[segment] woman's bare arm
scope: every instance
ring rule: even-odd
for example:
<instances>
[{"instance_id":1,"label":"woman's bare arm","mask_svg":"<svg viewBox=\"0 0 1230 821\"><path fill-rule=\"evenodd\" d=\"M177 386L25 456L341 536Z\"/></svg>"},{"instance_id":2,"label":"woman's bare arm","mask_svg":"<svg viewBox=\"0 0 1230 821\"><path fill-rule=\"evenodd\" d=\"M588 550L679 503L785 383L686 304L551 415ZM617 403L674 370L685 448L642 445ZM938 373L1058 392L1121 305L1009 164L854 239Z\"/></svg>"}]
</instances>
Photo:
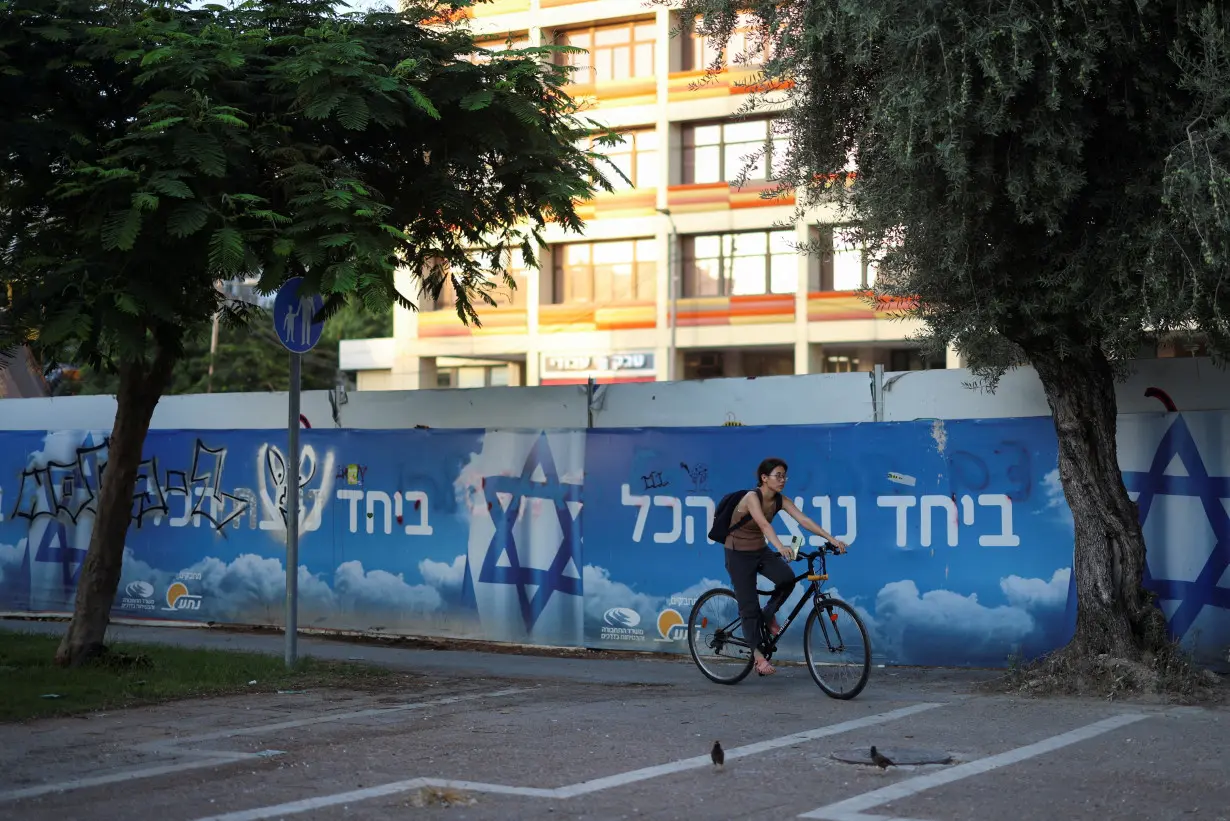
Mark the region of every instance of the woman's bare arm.
<instances>
[{"instance_id":1,"label":"woman's bare arm","mask_svg":"<svg viewBox=\"0 0 1230 821\"><path fill-rule=\"evenodd\" d=\"M841 552L847 547L845 543L831 535L800 510L789 497L782 494L783 510L798 522L800 526L826 540Z\"/></svg>"}]
</instances>

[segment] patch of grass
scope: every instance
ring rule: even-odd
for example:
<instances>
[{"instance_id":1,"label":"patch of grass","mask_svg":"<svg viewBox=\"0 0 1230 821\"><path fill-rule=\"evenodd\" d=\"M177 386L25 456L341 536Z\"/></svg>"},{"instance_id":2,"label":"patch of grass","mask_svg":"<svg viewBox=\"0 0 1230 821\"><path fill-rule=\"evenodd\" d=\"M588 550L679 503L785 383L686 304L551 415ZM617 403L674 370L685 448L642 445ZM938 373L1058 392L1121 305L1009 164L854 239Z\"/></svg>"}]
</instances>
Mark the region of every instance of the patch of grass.
<instances>
[{"instance_id":1,"label":"patch of grass","mask_svg":"<svg viewBox=\"0 0 1230 821\"><path fill-rule=\"evenodd\" d=\"M354 690L383 689L405 683L405 674L367 665L300 658L293 670L287 670L282 657L239 651L183 648L153 644L113 643L108 652L87 665L74 669L59 668L52 660L61 637L52 635L16 632L0 635L0 721L7 722L122 708L192 698L330 687Z\"/></svg>"}]
</instances>

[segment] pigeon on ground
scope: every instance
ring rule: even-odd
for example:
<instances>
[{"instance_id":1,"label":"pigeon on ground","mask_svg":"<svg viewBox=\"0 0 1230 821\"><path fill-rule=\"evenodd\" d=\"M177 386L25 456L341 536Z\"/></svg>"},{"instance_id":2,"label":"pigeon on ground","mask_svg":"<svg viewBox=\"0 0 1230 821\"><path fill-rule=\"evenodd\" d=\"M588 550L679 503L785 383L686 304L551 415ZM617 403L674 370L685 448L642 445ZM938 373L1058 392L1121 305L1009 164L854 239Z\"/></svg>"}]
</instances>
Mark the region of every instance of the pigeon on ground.
<instances>
[{"instance_id":1,"label":"pigeon on ground","mask_svg":"<svg viewBox=\"0 0 1230 821\"><path fill-rule=\"evenodd\" d=\"M715 766L720 767L724 766L724 752L720 744L716 739L711 750L711 758Z\"/></svg>"},{"instance_id":2,"label":"pigeon on ground","mask_svg":"<svg viewBox=\"0 0 1230 821\"><path fill-rule=\"evenodd\" d=\"M885 756L878 752L876 746L872 745L870 751L871 761L882 769L884 769L889 766L894 766L894 762L889 759Z\"/></svg>"}]
</instances>

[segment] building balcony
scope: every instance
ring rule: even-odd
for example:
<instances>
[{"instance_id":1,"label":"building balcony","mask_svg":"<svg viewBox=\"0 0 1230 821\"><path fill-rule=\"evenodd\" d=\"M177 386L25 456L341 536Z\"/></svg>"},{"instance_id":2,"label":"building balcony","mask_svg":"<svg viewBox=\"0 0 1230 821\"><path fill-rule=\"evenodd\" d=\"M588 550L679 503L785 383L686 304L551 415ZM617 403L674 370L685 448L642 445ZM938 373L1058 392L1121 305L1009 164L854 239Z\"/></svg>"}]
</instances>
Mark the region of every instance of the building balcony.
<instances>
[{"instance_id":1,"label":"building balcony","mask_svg":"<svg viewBox=\"0 0 1230 821\"><path fill-rule=\"evenodd\" d=\"M527 12L530 10L530 0L488 0L463 10L464 16L471 18L480 18Z\"/></svg>"},{"instance_id":2,"label":"building balcony","mask_svg":"<svg viewBox=\"0 0 1230 821\"><path fill-rule=\"evenodd\" d=\"M577 215L585 221L601 218L621 218L651 216L656 213L657 188L636 188L601 193L589 200L577 204ZM613 182L618 179L610 169L599 167Z\"/></svg>"},{"instance_id":3,"label":"building balcony","mask_svg":"<svg viewBox=\"0 0 1230 821\"><path fill-rule=\"evenodd\" d=\"M539 309L538 328L542 334L643 329L656 328L656 302L612 303L611 304L579 303L542 305Z\"/></svg>"},{"instance_id":4,"label":"building balcony","mask_svg":"<svg viewBox=\"0 0 1230 821\"><path fill-rule=\"evenodd\" d=\"M591 83L578 83L565 85L563 89L577 104L581 111L589 111L597 107L654 105L658 102L656 77L649 76L620 80L610 80Z\"/></svg>"},{"instance_id":5,"label":"building balcony","mask_svg":"<svg viewBox=\"0 0 1230 821\"><path fill-rule=\"evenodd\" d=\"M523 306L512 306L492 307L482 303L475 304L482 326L464 325L453 308L430 311L421 311L417 316L418 338L508 335L525 335L528 331L528 310Z\"/></svg>"},{"instance_id":6,"label":"building balcony","mask_svg":"<svg viewBox=\"0 0 1230 821\"><path fill-rule=\"evenodd\" d=\"M671 186L668 190L668 207L675 213L681 213L781 206L792 206L796 203L794 194L778 194L766 198L763 193L779 187L775 182L752 183L740 188L734 188L727 182L710 183L688 184Z\"/></svg>"},{"instance_id":7,"label":"building balcony","mask_svg":"<svg viewBox=\"0 0 1230 821\"><path fill-rule=\"evenodd\" d=\"M782 81L775 81L768 83L756 81L758 69L738 67L724 70L708 77L706 69L701 69L672 72L668 79L668 102L673 103L708 98L718 98L788 88L790 84Z\"/></svg>"}]
</instances>

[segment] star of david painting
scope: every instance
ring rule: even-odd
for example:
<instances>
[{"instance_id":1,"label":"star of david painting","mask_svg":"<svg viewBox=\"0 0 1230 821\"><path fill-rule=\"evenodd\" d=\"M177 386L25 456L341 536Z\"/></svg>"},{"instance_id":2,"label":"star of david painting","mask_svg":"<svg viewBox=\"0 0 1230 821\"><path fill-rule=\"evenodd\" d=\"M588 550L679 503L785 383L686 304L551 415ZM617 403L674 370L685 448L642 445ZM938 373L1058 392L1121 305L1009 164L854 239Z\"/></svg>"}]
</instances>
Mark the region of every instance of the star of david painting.
<instances>
[{"instance_id":1,"label":"star of david painting","mask_svg":"<svg viewBox=\"0 0 1230 821\"><path fill-rule=\"evenodd\" d=\"M1197 619L1220 635L1230 632L1230 587L1222 586L1230 564L1230 513L1226 507L1230 496L1230 476L1224 476L1223 455L1214 446L1220 442L1220 414L1191 414L1192 420L1177 414L1160 439L1147 471L1123 471L1125 486L1137 503L1149 557L1144 573L1144 586L1158 595L1174 638L1213 643L1214 636L1192 636ZM1202 455L1190 425L1197 424L1206 448Z\"/></svg>"},{"instance_id":2,"label":"star of david painting","mask_svg":"<svg viewBox=\"0 0 1230 821\"><path fill-rule=\"evenodd\" d=\"M584 438L572 433L553 434L487 433L484 441L484 457L491 451L491 459L481 472L481 495L490 518L490 529L472 520L470 564L478 568L474 581L477 601L485 626L497 611L517 620L527 635L534 634L549 607L559 606L560 597L570 597L579 609L582 602L581 476L574 482L564 481L558 450L562 448L575 473L583 468ZM486 542L475 552L475 537ZM510 593L516 604L508 607ZM554 619L553 624L573 623Z\"/></svg>"}]
</instances>

